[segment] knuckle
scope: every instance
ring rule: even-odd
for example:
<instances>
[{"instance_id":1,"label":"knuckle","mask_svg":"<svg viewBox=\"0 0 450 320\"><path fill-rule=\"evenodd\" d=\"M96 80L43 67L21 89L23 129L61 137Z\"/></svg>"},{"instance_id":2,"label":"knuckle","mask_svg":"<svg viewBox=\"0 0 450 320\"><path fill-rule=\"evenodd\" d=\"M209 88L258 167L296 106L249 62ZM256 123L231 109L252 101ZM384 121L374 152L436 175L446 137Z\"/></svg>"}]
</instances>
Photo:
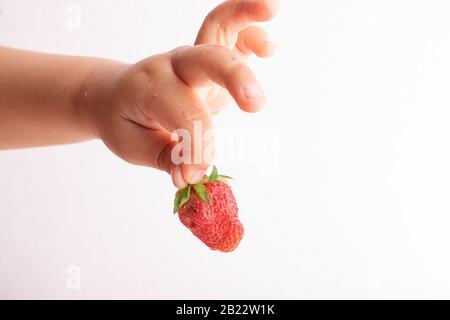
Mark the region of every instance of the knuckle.
<instances>
[{"instance_id":1,"label":"knuckle","mask_svg":"<svg viewBox=\"0 0 450 320\"><path fill-rule=\"evenodd\" d=\"M230 78L234 78L238 77L243 74L247 74L250 70L248 66L243 62L237 62L237 63L233 65L230 67L229 76Z\"/></svg>"},{"instance_id":2,"label":"knuckle","mask_svg":"<svg viewBox=\"0 0 450 320\"><path fill-rule=\"evenodd\" d=\"M169 53L178 53L183 51L192 47L193 46L188 45L184 45L173 49L174 50L169 51Z\"/></svg>"},{"instance_id":3,"label":"knuckle","mask_svg":"<svg viewBox=\"0 0 450 320\"><path fill-rule=\"evenodd\" d=\"M170 54L160 54L150 57L139 62L135 65L135 70L136 76L140 77L144 77L151 78L155 76L162 76L167 73L170 69L169 70L170 64Z\"/></svg>"},{"instance_id":4,"label":"knuckle","mask_svg":"<svg viewBox=\"0 0 450 320\"><path fill-rule=\"evenodd\" d=\"M186 45L182 46L180 46L170 51L169 50L170 57L171 55L171 60L180 58L182 56L189 50L193 47L192 46Z\"/></svg>"},{"instance_id":5,"label":"knuckle","mask_svg":"<svg viewBox=\"0 0 450 320\"><path fill-rule=\"evenodd\" d=\"M216 9L208 13L204 21L205 24L210 25L217 25L219 22L218 16L217 12L218 10L216 7Z\"/></svg>"},{"instance_id":6,"label":"knuckle","mask_svg":"<svg viewBox=\"0 0 450 320\"><path fill-rule=\"evenodd\" d=\"M230 66L232 67L236 65L243 64L244 60L235 52L229 49L219 45L209 45L206 49L204 53L206 59L208 55L209 56L215 55L220 59L218 60L222 61L224 66Z\"/></svg>"},{"instance_id":7,"label":"knuckle","mask_svg":"<svg viewBox=\"0 0 450 320\"><path fill-rule=\"evenodd\" d=\"M186 55L193 47L191 46L185 45L187 46L181 46L176 48L169 52L170 54L170 62L171 68L175 69L175 70L185 61Z\"/></svg>"}]
</instances>

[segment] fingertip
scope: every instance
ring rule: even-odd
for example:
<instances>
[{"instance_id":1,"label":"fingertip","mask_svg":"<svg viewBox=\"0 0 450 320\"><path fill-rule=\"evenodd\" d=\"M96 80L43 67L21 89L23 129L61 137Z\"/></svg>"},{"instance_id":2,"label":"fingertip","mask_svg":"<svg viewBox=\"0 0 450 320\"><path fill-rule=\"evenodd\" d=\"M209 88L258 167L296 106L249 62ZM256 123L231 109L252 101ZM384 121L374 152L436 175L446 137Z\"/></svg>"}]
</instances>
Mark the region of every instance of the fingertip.
<instances>
[{"instance_id":1,"label":"fingertip","mask_svg":"<svg viewBox=\"0 0 450 320\"><path fill-rule=\"evenodd\" d=\"M259 13L260 17L261 20L265 20L267 21L272 19L278 14L279 8L280 5L278 0L256 0L257 6L258 4L260 9Z\"/></svg>"},{"instance_id":2,"label":"fingertip","mask_svg":"<svg viewBox=\"0 0 450 320\"><path fill-rule=\"evenodd\" d=\"M240 108L245 112L250 113L255 113L260 111L264 108L265 104L265 98L261 99L254 100L256 99L249 100L244 103L240 104Z\"/></svg>"},{"instance_id":3,"label":"fingertip","mask_svg":"<svg viewBox=\"0 0 450 320\"><path fill-rule=\"evenodd\" d=\"M272 14L274 18L279 13L280 9L280 1L278 0L272 0L273 4L272 5Z\"/></svg>"},{"instance_id":4,"label":"fingertip","mask_svg":"<svg viewBox=\"0 0 450 320\"><path fill-rule=\"evenodd\" d=\"M252 81L241 79L240 83L245 83L240 85L240 87L230 87L229 91L237 104L243 111L251 113L257 112L263 108L266 100L265 94L259 85L256 81Z\"/></svg>"},{"instance_id":5,"label":"fingertip","mask_svg":"<svg viewBox=\"0 0 450 320\"><path fill-rule=\"evenodd\" d=\"M261 99L265 97L265 95L263 91L259 85L254 83L248 83L250 84L245 84L242 89L242 93L246 100L247 99Z\"/></svg>"},{"instance_id":6,"label":"fingertip","mask_svg":"<svg viewBox=\"0 0 450 320\"><path fill-rule=\"evenodd\" d=\"M184 181L185 181L189 184L195 184L201 181L205 175L207 168L206 166L206 168L202 166L194 165L182 165L181 170Z\"/></svg>"},{"instance_id":7,"label":"fingertip","mask_svg":"<svg viewBox=\"0 0 450 320\"><path fill-rule=\"evenodd\" d=\"M256 52L256 55L261 58L266 58L271 56L274 55L277 49L277 47L275 43L268 39L264 40L263 48L260 51Z\"/></svg>"},{"instance_id":8,"label":"fingertip","mask_svg":"<svg viewBox=\"0 0 450 320\"><path fill-rule=\"evenodd\" d=\"M261 88L258 84L254 83L255 84L247 84L242 87L241 94L243 98L240 102L239 105L243 111L251 113L257 112L263 108L266 100L266 96Z\"/></svg>"},{"instance_id":9,"label":"fingertip","mask_svg":"<svg viewBox=\"0 0 450 320\"><path fill-rule=\"evenodd\" d=\"M187 186L187 182L184 179L181 171L181 167L176 165L172 172L172 179L173 183L178 189L182 189L186 187Z\"/></svg>"}]
</instances>

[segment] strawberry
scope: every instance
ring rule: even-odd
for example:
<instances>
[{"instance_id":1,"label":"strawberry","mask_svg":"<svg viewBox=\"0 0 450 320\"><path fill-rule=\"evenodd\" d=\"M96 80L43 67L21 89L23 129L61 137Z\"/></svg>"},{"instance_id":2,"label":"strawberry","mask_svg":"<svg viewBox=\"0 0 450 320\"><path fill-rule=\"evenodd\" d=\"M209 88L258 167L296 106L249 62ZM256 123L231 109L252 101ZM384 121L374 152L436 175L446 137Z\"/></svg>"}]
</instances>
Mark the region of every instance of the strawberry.
<instances>
[{"instance_id":1,"label":"strawberry","mask_svg":"<svg viewBox=\"0 0 450 320\"><path fill-rule=\"evenodd\" d=\"M178 213L180 221L198 238L207 245L210 249L225 252L230 252L236 249L243 236L244 229L238 217L238 207L232 191L227 181L230 177L219 175L215 165L210 176L205 176L201 183L193 185L189 185L185 188L177 191L174 202L174 213Z\"/></svg>"}]
</instances>

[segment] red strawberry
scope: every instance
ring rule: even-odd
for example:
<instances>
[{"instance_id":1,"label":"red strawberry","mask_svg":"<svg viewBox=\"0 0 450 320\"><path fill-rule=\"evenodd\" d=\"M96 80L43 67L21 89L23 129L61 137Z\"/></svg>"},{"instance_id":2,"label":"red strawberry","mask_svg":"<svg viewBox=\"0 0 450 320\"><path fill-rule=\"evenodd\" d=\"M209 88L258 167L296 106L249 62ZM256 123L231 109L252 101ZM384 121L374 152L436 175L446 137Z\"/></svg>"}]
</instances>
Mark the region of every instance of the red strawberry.
<instances>
[{"instance_id":1,"label":"red strawberry","mask_svg":"<svg viewBox=\"0 0 450 320\"><path fill-rule=\"evenodd\" d=\"M175 199L175 213L178 212L180 220L193 234L213 250L218 250L224 252L230 252L236 249L243 236L244 231L243 226L239 220L238 215L238 207L234 196L230 187L226 181L230 177L218 175L216 167L214 167L210 177L205 176L202 182L195 185L191 185L177 192Z\"/></svg>"}]
</instances>

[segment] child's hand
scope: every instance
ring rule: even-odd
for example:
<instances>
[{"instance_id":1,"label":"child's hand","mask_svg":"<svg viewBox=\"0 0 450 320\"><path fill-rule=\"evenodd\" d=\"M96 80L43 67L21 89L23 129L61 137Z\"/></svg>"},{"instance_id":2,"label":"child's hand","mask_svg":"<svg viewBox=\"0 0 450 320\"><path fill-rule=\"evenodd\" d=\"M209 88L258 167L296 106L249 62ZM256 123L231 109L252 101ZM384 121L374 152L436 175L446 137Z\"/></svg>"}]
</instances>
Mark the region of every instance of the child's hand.
<instances>
[{"instance_id":1,"label":"child's hand","mask_svg":"<svg viewBox=\"0 0 450 320\"><path fill-rule=\"evenodd\" d=\"M106 65L98 68L88 79L83 87L80 104L88 107L87 118L92 120L91 127L95 134L102 139L111 150L126 161L167 171L171 174L175 186L182 188L188 183L195 183L201 180L211 160L214 148L212 115L223 109L230 95L243 111L256 112L264 105L265 97L255 76L245 62L245 56L254 53L262 57L270 55L274 50L274 46L261 28L248 25L254 21L266 21L273 17L277 9L277 1L251 0L230 0L225 2L210 13L203 24L194 47L182 47L167 53L154 56L133 65ZM178 141L171 141L171 132L180 128L189 131L192 143L182 149L185 154L200 154L202 159L196 159L198 163L175 165L171 156L173 149L179 151ZM202 143L194 142L195 121L201 123L202 133L209 132Z\"/></svg>"},{"instance_id":2,"label":"child's hand","mask_svg":"<svg viewBox=\"0 0 450 320\"><path fill-rule=\"evenodd\" d=\"M134 65L130 65L94 58L56 55L0 47L0 149L9 149L74 143L100 137L112 151L122 158L132 163L154 167L171 173L175 186L182 188L188 183L192 184L201 180L209 164L213 161L214 147L212 116L224 108L228 98L232 97L243 111L254 112L263 107L265 97L254 75L245 62L245 57L253 52L262 57L270 55L274 50L274 46L260 27L250 26L251 22L271 20L277 10L277 0L227 0L209 14L203 24L193 47L184 47L146 59Z\"/></svg>"}]
</instances>

